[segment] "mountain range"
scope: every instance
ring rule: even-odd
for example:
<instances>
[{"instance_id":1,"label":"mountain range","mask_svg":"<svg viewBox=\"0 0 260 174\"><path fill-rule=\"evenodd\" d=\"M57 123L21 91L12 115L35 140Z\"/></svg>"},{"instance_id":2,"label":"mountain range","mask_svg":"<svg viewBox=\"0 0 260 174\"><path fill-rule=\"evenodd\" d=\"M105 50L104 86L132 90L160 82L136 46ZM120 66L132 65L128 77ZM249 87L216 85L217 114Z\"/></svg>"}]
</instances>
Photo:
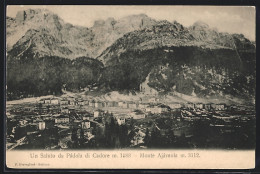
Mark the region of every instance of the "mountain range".
<instances>
[{"instance_id":1,"label":"mountain range","mask_svg":"<svg viewBox=\"0 0 260 174\"><path fill-rule=\"evenodd\" d=\"M185 27L176 21L171 22L164 20L158 21L143 14L127 16L118 20L111 18L95 21L93 26L89 28L70 24L65 22L57 15L45 9L31 9L18 12L15 18L6 17L7 67L7 96L11 99L33 95L34 96L52 93L61 93L61 89L76 90L84 89L86 87L105 91L124 90L140 91L140 86L146 86L146 91L152 89L161 94L166 94L174 92L206 98L214 96L226 97L231 96L247 100L255 97L255 43L250 41L241 34L232 34L219 32L200 20L189 27Z\"/></svg>"}]
</instances>

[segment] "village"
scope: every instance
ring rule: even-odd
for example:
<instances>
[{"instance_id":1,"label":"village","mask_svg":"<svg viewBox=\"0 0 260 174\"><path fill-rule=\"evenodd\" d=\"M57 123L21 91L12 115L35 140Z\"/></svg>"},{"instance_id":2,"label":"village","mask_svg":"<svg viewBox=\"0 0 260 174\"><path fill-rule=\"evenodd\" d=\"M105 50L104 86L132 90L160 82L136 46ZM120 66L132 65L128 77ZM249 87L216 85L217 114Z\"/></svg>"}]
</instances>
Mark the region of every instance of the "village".
<instances>
[{"instance_id":1,"label":"village","mask_svg":"<svg viewBox=\"0 0 260 174\"><path fill-rule=\"evenodd\" d=\"M240 141L250 143L248 140L254 137L253 133L255 118L254 106L228 105L221 103L181 103L176 102L166 103L155 97L150 98L146 101L114 101L88 100L81 97L54 97L41 99L35 103L29 103L17 104L7 107L6 113L7 117L7 149L62 149L85 148L106 148L106 143L101 139L106 139L109 125L111 129L112 120L124 134L117 133L114 137L112 132L110 135L116 143L118 134L118 143L109 146L113 148L134 148L165 147L200 148L206 145L213 148L223 147L232 148L236 148L236 144L242 143ZM232 145L224 145L220 142L216 142L216 136L225 138L233 140ZM164 143L156 145L158 138ZM247 143L245 146L240 148L247 148ZM243 131L240 135L236 133ZM226 143L230 141L222 140ZM204 140L206 144L201 144ZM241 135L245 136L243 137L237 137ZM249 147L254 145L248 144Z\"/></svg>"}]
</instances>

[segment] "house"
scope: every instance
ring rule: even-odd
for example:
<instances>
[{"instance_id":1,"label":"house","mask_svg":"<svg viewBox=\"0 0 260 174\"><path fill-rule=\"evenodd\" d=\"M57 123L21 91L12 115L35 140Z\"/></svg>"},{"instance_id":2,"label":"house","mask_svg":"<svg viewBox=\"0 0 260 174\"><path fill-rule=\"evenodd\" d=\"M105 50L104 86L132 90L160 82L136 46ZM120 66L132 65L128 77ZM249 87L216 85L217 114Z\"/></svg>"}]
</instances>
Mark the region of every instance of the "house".
<instances>
[{"instance_id":1,"label":"house","mask_svg":"<svg viewBox=\"0 0 260 174\"><path fill-rule=\"evenodd\" d=\"M63 98L60 102L61 105L68 105L69 103L69 101L64 99Z\"/></svg>"},{"instance_id":2,"label":"house","mask_svg":"<svg viewBox=\"0 0 260 174\"><path fill-rule=\"evenodd\" d=\"M212 106L212 103L208 103L204 105L204 108L207 110L211 110L212 109L211 104Z\"/></svg>"},{"instance_id":3,"label":"house","mask_svg":"<svg viewBox=\"0 0 260 174\"><path fill-rule=\"evenodd\" d=\"M123 117L119 117L116 119L118 124L119 125L125 124L125 118Z\"/></svg>"},{"instance_id":4,"label":"house","mask_svg":"<svg viewBox=\"0 0 260 174\"><path fill-rule=\"evenodd\" d=\"M94 116L95 118L101 116L101 112L99 111L94 111Z\"/></svg>"},{"instance_id":5,"label":"house","mask_svg":"<svg viewBox=\"0 0 260 174\"><path fill-rule=\"evenodd\" d=\"M168 108L164 107L158 107L158 113L161 113L168 112Z\"/></svg>"},{"instance_id":6,"label":"house","mask_svg":"<svg viewBox=\"0 0 260 174\"><path fill-rule=\"evenodd\" d=\"M150 98L148 101L152 103L159 102L159 99L155 98Z\"/></svg>"},{"instance_id":7,"label":"house","mask_svg":"<svg viewBox=\"0 0 260 174\"><path fill-rule=\"evenodd\" d=\"M95 102L94 107L96 108L100 108L104 105L100 102Z\"/></svg>"},{"instance_id":8,"label":"house","mask_svg":"<svg viewBox=\"0 0 260 174\"><path fill-rule=\"evenodd\" d=\"M168 106L162 105L158 107L160 108L160 113L164 113L169 111L170 108Z\"/></svg>"},{"instance_id":9,"label":"house","mask_svg":"<svg viewBox=\"0 0 260 174\"><path fill-rule=\"evenodd\" d=\"M145 114L135 114L131 116L133 117L131 118L136 119L144 119L146 117Z\"/></svg>"},{"instance_id":10,"label":"house","mask_svg":"<svg viewBox=\"0 0 260 174\"><path fill-rule=\"evenodd\" d=\"M224 103L221 103L216 105L216 110L225 110L226 106Z\"/></svg>"},{"instance_id":11,"label":"house","mask_svg":"<svg viewBox=\"0 0 260 174\"><path fill-rule=\"evenodd\" d=\"M168 106L172 109L178 109L182 107L182 105L181 104L176 102L177 103L169 103Z\"/></svg>"},{"instance_id":12,"label":"house","mask_svg":"<svg viewBox=\"0 0 260 174\"><path fill-rule=\"evenodd\" d=\"M144 109L146 113L147 112L151 112L152 111L152 107L148 107Z\"/></svg>"},{"instance_id":13,"label":"house","mask_svg":"<svg viewBox=\"0 0 260 174\"><path fill-rule=\"evenodd\" d=\"M149 104L144 103L140 103L138 106L139 109L145 109L145 108L149 107Z\"/></svg>"},{"instance_id":14,"label":"house","mask_svg":"<svg viewBox=\"0 0 260 174\"><path fill-rule=\"evenodd\" d=\"M114 101L106 101L108 102L104 102L102 103L102 107L114 107L118 106L118 103Z\"/></svg>"},{"instance_id":15,"label":"house","mask_svg":"<svg viewBox=\"0 0 260 174\"><path fill-rule=\"evenodd\" d=\"M93 100L94 101L90 101L89 104L90 107L95 107L95 101Z\"/></svg>"},{"instance_id":16,"label":"house","mask_svg":"<svg viewBox=\"0 0 260 174\"><path fill-rule=\"evenodd\" d=\"M119 103L118 101L118 106L121 107L122 107L124 103L125 102L121 101Z\"/></svg>"},{"instance_id":17,"label":"house","mask_svg":"<svg viewBox=\"0 0 260 174\"><path fill-rule=\"evenodd\" d=\"M75 109L75 113L76 111L77 115L82 116L90 115L87 111L79 109ZM74 109L73 107L72 109Z\"/></svg>"},{"instance_id":18,"label":"house","mask_svg":"<svg viewBox=\"0 0 260 174\"><path fill-rule=\"evenodd\" d=\"M78 105L82 106L86 104L85 103L83 100L79 100L78 103Z\"/></svg>"},{"instance_id":19,"label":"house","mask_svg":"<svg viewBox=\"0 0 260 174\"><path fill-rule=\"evenodd\" d=\"M187 102L186 107L190 109L194 109L195 107L196 106L192 103L188 103Z\"/></svg>"},{"instance_id":20,"label":"house","mask_svg":"<svg viewBox=\"0 0 260 174\"><path fill-rule=\"evenodd\" d=\"M55 118L55 122L56 124L65 123L69 123L69 117L61 115Z\"/></svg>"},{"instance_id":21,"label":"house","mask_svg":"<svg viewBox=\"0 0 260 174\"><path fill-rule=\"evenodd\" d=\"M78 104L77 101L73 100L72 99L69 103L69 104L74 106Z\"/></svg>"},{"instance_id":22,"label":"house","mask_svg":"<svg viewBox=\"0 0 260 174\"><path fill-rule=\"evenodd\" d=\"M47 127L45 127L45 122L39 122L38 124L38 128L39 130L43 130Z\"/></svg>"},{"instance_id":23,"label":"house","mask_svg":"<svg viewBox=\"0 0 260 174\"><path fill-rule=\"evenodd\" d=\"M105 103L106 107L114 107L114 103L110 101L111 102L107 102Z\"/></svg>"},{"instance_id":24,"label":"house","mask_svg":"<svg viewBox=\"0 0 260 174\"><path fill-rule=\"evenodd\" d=\"M85 100L84 103L84 105L89 105L89 101Z\"/></svg>"},{"instance_id":25,"label":"house","mask_svg":"<svg viewBox=\"0 0 260 174\"><path fill-rule=\"evenodd\" d=\"M153 107L148 107L144 110L147 112L149 112L153 114L160 114L166 112L168 112L168 108L163 106L155 106Z\"/></svg>"},{"instance_id":26,"label":"house","mask_svg":"<svg viewBox=\"0 0 260 174\"><path fill-rule=\"evenodd\" d=\"M69 112L69 110L66 106L65 108L61 108L61 113L65 113L68 114Z\"/></svg>"},{"instance_id":27,"label":"house","mask_svg":"<svg viewBox=\"0 0 260 174\"><path fill-rule=\"evenodd\" d=\"M59 104L59 100L56 98L52 98L51 100L51 104L58 105Z\"/></svg>"},{"instance_id":28,"label":"house","mask_svg":"<svg viewBox=\"0 0 260 174\"><path fill-rule=\"evenodd\" d=\"M23 111L30 112L34 110L34 108L30 107L23 107Z\"/></svg>"},{"instance_id":29,"label":"house","mask_svg":"<svg viewBox=\"0 0 260 174\"><path fill-rule=\"evenodd\" d=\"M118 103L114 101L110 101L106 103L106 106L109 107L117 107L118 105Z\"/></svg>"},{"instance_id":30,"label":"house","mask_svg":"<svg viewBox=\"0 0 260 174\"><path fill-rule=\"evenodd\" d=\"M103 107L108 107L108 102L104 101L102 104Z\"/></svg>"},{"instance_id":31,"label":"house","mask_svg":"<svg viewBox=\"0 0 260 174\"><path fill-rule=\"evenodd\" d=\"M94 119L94 117L92 116L83 116L82 119L85 120L93 121Z\"/></svg>"},{"instance_id":32,"label":"house","mask_svg":"<svg viewBox=\"0 0 260 174\"><path fill-rule=\"evenodd\" d=\"M126 108L124 109L128 108L128 103L124 102L122 105L122 108Z\"/></svg>"},{"instance_id":33,"label":"house","mask_svg":"<svg viewBox=\"0 0 260 174\"><path fill-rule=\"evenodd\" d=\"M46 104L50 104L51 103L51 99L47 98L49 99L45 99L44 102Z\"/></svg>"},{"instance_id":34,"label":"house","mask_svg":"<svg viewBox=\"0 0 260 174\"><path fill-rule=\"evenodd\" d=\"M134 119L142 119L146 117L145 113L143 111L139 110L135 110L134 112L130 113L130 117L132 117Z\"/></svg>"},{"instance_id":35,"label":"house","mask_svg":"<svg viewBox=\"0 0 260 174\"><path fill-rule=\"evenodd\" d=\"M41 99L40 98L39 103L44 104L45 100L43 99Z\"/></svg>"},{"instance_id":36,"label":"house","mask_svg":"<svg viewBox=\"0 0 260 174\"><path fill-rule=\"evenodd\" d=\"M60 109L58 108L50 108L49 111L49 113L55 114L60 112Z\"/></svg>"},{"instance_id":37,"label":"house","mask_svg":"<svg viewBox=\"0 0 260 174\"><path fill-rule=\"evenodd\" d=\"M91 126L89 121L85 120L84 119L81 123L81 127L84 129L89 129Z\"/></svg>"},{"instance_id":38,"label":"house","mask_svg":"<svg viewBox=\"0 0 260 174\"><path fill-rule=\"evenodd\" d=\"M202 103L196 103L195 106L195 108L199 109L203 109L204 108L204 104Z\"/></svg>"},{"instance_id":39,"label":"house","mask_svg":"<svg viewBox=\"0 0 260 174\"><path fill-rule=\"evenodd\" d=\"M219 104L212 104L212 108L216 110L225 110L226 106L225 104L221 103Z\"/></svg>"},{"instance_id":40,"label":"house","mask_svg":"<svg viewBox=\"0 0 260 174\"><path fill-rule=\"evenodd\" d=\"M128 108L135 109L137 108L137 104L135 103L129 103L128 106Z\"/></svg>"},{"instance_id":41,"label":"house","mask_svg":"<svg viewBox=\"0 0 260 174\"><path fill-rule=\"evenodd\" d=\"M112 101L112 107L118 107L118 102L114 101Z\"/></svg>"}]
</instances>

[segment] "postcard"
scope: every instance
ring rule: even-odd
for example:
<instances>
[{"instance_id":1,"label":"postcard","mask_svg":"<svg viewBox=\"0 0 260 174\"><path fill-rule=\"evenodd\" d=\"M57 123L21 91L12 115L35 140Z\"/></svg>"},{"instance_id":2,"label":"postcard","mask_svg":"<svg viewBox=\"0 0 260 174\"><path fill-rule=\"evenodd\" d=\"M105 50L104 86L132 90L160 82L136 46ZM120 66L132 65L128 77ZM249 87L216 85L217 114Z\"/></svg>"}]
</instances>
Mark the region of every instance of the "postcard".
<instances>
[{"instance_id":1,"label":"postcard","mask_svg":"<svg viewBox=\"0 0 260 174\"><path fill-rule=\"evenodd\" d=\"M7 167L17 169L192 169L251 169L255 167L256 127L256 112L255 108L256 76L255 7L246 6L179 6L169 5L165 6L73 5L8 5L6 11L6 163Z\"/></svg>"}]
</instances>

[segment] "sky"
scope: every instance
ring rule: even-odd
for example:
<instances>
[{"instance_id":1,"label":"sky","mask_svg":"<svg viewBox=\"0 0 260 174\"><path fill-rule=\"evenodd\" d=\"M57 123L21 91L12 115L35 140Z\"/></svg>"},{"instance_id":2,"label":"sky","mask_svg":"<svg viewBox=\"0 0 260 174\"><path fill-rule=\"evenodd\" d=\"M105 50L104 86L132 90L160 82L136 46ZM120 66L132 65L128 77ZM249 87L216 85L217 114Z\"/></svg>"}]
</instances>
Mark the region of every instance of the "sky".
<instances>
[{"instance_id":1,"label":"sky","mask_svg":"<svg viewBox=\"0 0 260 174\"><path fill-rule=\"evenodd\" d=\"M64 21L76 25L90 27L93 25L95 20L106 19L110 17L117 19L130 15L143 13L154 19L159 20L167 20L171 22L175 20L183 25L187 27L191 25L197 21L202 21L208 24L212 28L217 28L221 32L236 33L240 33L244 34L247 38L254 41L255 39L255 8L248 6L179 6L166 6L162 5L158 6L151 5L141 6L105 6L83 5L59 5L45 6L41 5L33 6L28 5L24 6L16 6L8 6L6 12L8 17L15 17L17 12L22 10L40 8L45 8L55 13L61 17Z\"/></svg>"}]
</instances>

